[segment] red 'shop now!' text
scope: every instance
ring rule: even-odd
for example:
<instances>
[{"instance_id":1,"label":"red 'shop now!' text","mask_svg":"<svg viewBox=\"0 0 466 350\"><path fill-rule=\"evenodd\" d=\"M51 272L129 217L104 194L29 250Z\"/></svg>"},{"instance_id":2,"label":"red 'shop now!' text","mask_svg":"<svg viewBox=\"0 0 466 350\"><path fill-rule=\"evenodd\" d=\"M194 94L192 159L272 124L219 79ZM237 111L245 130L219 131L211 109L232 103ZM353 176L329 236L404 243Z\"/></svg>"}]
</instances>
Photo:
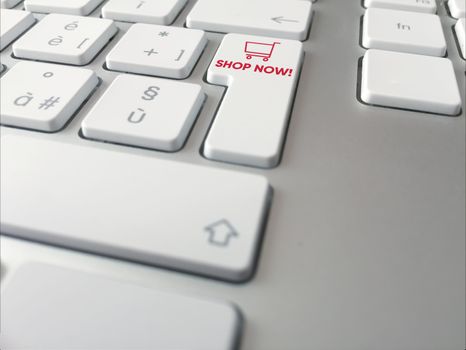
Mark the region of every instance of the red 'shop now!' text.
<instances>
[{"instance_id":1,"label":"red 'shop now!' text","mask_svg":"<svg viewBox=\"0 0 466 350\"><path fill-rule=\"evenodd\" d=\"M218 59L215 64L216 67L221 68L247 71L252 71L256 73L264 73L269 75L288 76L292 77L293 72L293 68L276 67L278 66L259 64L253 64L246 62L224 60Z\"/></svg>"}]
</instances>

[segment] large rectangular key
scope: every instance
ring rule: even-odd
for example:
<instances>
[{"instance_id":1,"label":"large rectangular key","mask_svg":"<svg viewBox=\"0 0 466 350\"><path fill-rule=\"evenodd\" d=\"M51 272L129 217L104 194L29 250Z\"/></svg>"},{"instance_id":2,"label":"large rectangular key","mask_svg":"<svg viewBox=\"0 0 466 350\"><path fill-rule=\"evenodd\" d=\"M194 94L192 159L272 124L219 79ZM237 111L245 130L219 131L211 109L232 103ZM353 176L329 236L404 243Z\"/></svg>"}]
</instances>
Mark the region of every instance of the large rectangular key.
<instances>
[{"instance_id":1,"label":"large rectangular key","mask_svg":"<svg viewBox=\"0 0 466 350\"><path fill-rule=\"evenodd\" d=\"M126 154L114 151L96 149L94 144L79 146L10 135L1 138L1 192L0 229L2 233L14 236L140 262L188 271L233 281L244 280L251 276L269 202L270 186L264 177Z\"/></svg>"},{"instance_id":2,"label":"large rectangular key","mask_svg":"<svg viewBox=\"0 0 466 350\"><path fill-rule=\"evenodd\" d=\"M69 350L73 349L102 350L118 349L125 350L174 350L178 349L203 350L234 350L241 327L241 318L238 309L230 303L214 301L168 293L64 268L37 263L29 263L13 273L2 292L1 308L2 331L0 335L0 348L4 350L35 349L54 349Z\"/></svg>"},{"instance_id":3,"label":"large rectangular key","mask_svg":"<svg viewBox=\"0 0 466 350\"><path fill-rule=\"evenodd\" d=\"M279 161L303 55L303 46L299 41L234 34L228 34L224 38L208 70L207 77L208 82L228 87L226 93L204 144L204 154L207 158L222 161L266 168L275 167Z\"/></svg>"}]
</instances>

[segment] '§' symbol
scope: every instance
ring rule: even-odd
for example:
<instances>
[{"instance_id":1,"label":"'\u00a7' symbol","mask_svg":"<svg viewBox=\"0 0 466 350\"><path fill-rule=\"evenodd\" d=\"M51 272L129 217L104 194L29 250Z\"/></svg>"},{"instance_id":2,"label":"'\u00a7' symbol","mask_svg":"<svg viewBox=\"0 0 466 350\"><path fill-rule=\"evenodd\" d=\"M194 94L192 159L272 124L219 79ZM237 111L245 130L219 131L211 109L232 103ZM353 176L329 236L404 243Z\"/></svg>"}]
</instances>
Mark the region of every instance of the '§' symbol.
<instances>
[{"instance_id":1,"label":"'\u00a7' symbol","mask_svg":"<svg viewBox=\"0 0 466 350\"><path fill-rule=\"evenodd\" d=\"M239 234L229 221L225 219L222 219L209 225L203 229L208 232L208 242L212 245L221 247L225 247L229 246L231 239L239 236Z\"/></svg>"},{"instance_id":2,"label":"'\u00a7' symbol","mask_svg":"<svg viewBox=\"0 0 466 350\"><path fill-rule=\"evenodd\" d=\"M276 45L281 44L278 42L271 43L254 42L247 41L245 44L244 52L246 53L246 58L248 59L252 59L252 57L259 57L263 59L263 61L268 61L271 57L274 49Z\"/></svg>"},{"instance_id":3,"label":"'\u00a7' symbol","mask_svg":"<svg viewBox=\"0 0 466 350\"><path fill-rule=\"evenodd\" d=\"M156 86L150 86L144 91L144 95L140 97L142 98L141 99L148 101L150 101L154 100L154 98L158 96L158 91L160 91L160 88Z\"/></svg>"},{"instance_id":4,"label":"'\u00a7' symbol","mask_svg":"<svg viewBox=\"0 0 466 350\"><path fill-rule=\"evenodd\" d=\"M46 110L51 107L54 107L56 103L58 103L60 99L60 97L55 97L53 96L49 98L44 100L44 102L39 105L39 109L44 109Z\"/></svg>"}]
</instances>

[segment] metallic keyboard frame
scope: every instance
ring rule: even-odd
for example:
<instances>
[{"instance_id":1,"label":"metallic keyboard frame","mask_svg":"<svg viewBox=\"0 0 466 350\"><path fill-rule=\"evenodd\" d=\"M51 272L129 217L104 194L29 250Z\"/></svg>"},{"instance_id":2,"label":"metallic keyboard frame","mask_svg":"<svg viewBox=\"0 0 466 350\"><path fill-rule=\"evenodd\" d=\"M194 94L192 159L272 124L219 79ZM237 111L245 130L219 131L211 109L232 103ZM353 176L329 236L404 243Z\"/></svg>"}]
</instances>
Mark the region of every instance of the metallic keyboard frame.
<instances>
[{"instance_id":1,"label":"metallic keyboard frame","mask_svg":"<svg viewBox=\"0 0 466 350\"><path fill-rule=\"evenodd\" d=\"M244 313L245 325L241 350L302 349L331 350L405 350L460 350L465 348L465 74L465 61L461 59L452 29L455 21L449 17L443 0L437 4L448 46L448 57L453 62L463 100L462 115L451 117L364 105L357 100L358 62L366 51L359 45L360 19L365 10L359 1L319 0L313 4L314 16L309 38L305 42L305 57L281 162L277 168L267 170L209 161L199 151L224 93L224 88L207 84L204 76L223 35L219 33L208 33L209 44L186 82L202 83L207 100L183 149L175 153L167 153L86 140L79 136L80 122L118 73L103 69L104 57L126 31L130 24L118 22L119 32L88 67L95 70L103 82L64 130L53 134L3 127L2 134L18 134L147 156L149 161L153 157L265 175L274 189L274 196L255 275L246 283L236 284L24 241L1 236L2 287L20 264L30 260L47 262L108 276L153 288L209 298L232 300ZM11 56L11 45L1 53L1 61L9 69L17 60ZM174 26L184 26L186 17L195 2L190 1L175 21ZM100 16L100 5L91 15Z\"/></svg>"}]
</instances>

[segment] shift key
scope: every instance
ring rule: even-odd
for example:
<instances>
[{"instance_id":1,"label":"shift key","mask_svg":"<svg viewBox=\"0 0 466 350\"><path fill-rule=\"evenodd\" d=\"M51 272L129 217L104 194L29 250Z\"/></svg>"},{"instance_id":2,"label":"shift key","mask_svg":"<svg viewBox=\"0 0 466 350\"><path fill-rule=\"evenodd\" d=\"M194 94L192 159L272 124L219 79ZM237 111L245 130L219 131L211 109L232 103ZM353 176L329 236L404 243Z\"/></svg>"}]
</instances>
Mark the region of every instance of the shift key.
<instances>
[{"instance_id":1,"label":"shift key","mask_svg":"<svg viewBox=\"0 0 466 350\"><path fill-rule=\"evenodd\" d=\"M250 277L253 271L270 197L270 187L265 177L128 154L118 151L96 149L94 145L84 146L8 135L1 138L1 182L0 231L4 234L93 253L191 272L231 281L241 281Z\"/></svg>"}]
</instances>

